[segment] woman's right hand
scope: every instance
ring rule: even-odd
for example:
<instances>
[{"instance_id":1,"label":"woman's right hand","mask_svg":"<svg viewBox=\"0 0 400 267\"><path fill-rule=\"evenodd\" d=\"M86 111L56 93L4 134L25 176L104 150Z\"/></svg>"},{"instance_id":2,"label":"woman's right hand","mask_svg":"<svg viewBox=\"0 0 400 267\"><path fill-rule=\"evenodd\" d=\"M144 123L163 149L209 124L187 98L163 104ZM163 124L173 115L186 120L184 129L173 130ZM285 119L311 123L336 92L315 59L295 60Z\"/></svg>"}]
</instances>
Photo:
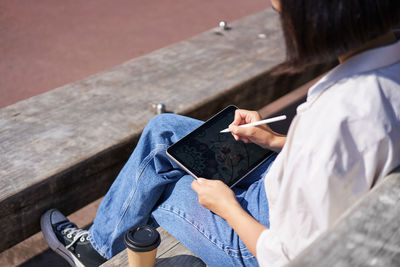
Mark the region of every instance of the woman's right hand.
<instances>
[{"instance_id":1,"label":"woman's right hand","mask_svg":"<svg viewBox=\"0 0 400 267\"><path fill-rule=\"evenodd\" d=\"M231 133L236 140L240 140L246 143L254 143L264 148L279 152L282 148L286 140L286 137L271 130L270 127L265 124L263 125L251 127L239 127L239 125L246 124L258 121L262 119L259 113L255 111L244 110L242 109L236 109L235 114L234 121L230 124L229 129Z\"/></svg>"}]
</instances>

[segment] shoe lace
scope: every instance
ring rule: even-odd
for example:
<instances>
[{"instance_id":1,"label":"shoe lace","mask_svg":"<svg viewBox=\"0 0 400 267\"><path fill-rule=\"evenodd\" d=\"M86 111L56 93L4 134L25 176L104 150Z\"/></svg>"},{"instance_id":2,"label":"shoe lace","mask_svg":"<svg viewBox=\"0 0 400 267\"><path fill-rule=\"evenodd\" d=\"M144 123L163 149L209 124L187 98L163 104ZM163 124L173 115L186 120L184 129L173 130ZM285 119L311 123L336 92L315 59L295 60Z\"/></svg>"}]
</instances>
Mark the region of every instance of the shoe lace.
<instances>
[{"instance_id":1,"label":"shoe lace","mask_svg":"<svg viewBox=\"0 0 400 267\"><path fill-rule=\"evenodd\" d=\"M82 242L86 240L84 239L88 240L88 232L89 231L78 228L74 223L70 222L64 222L57 226L57 230L61 231L61 233L67 235L68 239L72 237L72 239L71 243L66 246L67 249L74 245L79 239Z\"/></svg>"}]
</instances>

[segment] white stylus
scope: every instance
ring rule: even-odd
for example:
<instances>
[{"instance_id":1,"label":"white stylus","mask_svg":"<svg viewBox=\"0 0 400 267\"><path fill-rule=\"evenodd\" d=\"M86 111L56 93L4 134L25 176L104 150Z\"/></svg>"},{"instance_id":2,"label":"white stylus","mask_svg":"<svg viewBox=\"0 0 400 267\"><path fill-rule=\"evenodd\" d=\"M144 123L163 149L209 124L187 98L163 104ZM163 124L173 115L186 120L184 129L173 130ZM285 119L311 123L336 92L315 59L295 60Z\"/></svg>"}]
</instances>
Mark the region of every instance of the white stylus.
<instances>
[{"instance_id":1,"label":"white stylus","mask_svg":"<svg viewBox=\"0 0 400 267\"><path fill-rule=\"evenodd\" d=\"M247 124L240 125L239 127L247 127L256 126L264 124L266 124L278 121L285 120L287 118L286 115L283 115L279 116L263 120ZM230 132L229 129L230 128L227 128L219 132L222 133L226 133Z\"/></svg>"}]
</instances>

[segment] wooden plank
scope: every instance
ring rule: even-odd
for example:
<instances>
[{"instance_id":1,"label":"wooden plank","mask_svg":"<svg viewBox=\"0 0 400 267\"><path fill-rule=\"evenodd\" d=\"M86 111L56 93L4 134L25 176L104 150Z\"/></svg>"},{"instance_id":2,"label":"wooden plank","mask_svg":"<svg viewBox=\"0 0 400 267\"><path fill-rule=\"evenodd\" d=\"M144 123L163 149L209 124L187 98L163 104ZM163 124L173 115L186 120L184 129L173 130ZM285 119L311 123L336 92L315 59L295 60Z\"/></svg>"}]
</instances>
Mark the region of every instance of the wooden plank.
<instances>
[{"instance_id":1,"label":"wooden plank","mask_svg":"<svg viewBox=\"0 0 400 267\"><path fill-rule=\"evenodd\" d=\"M181 267L204 267L205 265L202 261L180 243L176 239L170 235L164 230L161 228L156 229L160 232L162 241L157 251L156 267L170 267L174 266ZM101 266L105 267L124 266L128 266L128 259L126 251L122 251L122 252L115 256Z\"/></svg>"},{"instance_id":2,"label":"wooden plank","mask_svg":"<svg viewBox=\"0 0 400 267\"><path fill-rule=\"evenodd\" d=\"M0 219L1 251L39 231L39 217L48 208L57 207L65 214L69 214L103 195L130 154L145 124L154 115L151 104L161 102L174 112L204 119L212 115L225 106L232 103L242 107L256 109L277 98L315 76L322 68L312 69L300 75L272 77L269 70L283 60L284 52L278 16L270 9L232 23L232 30L216 35L213 30L113 68L107 71L4 108L0 110ZM259 33L265 33L267 38L258 38Z\"/></svg>"},{"instance_id":3,"label":"wooden plank","mask_svg":"<svg viewBox=\"0 0 400 267\"><path fill-rule=\"evenodd\" d=\"M377 186L340 218L336 224L324 234L314 242L302 253L291 262L288 266L292 267L303 266L342 266L400 266L400 166L396 171L391 174L382 181Z\"/></svg>"}]
</instances>

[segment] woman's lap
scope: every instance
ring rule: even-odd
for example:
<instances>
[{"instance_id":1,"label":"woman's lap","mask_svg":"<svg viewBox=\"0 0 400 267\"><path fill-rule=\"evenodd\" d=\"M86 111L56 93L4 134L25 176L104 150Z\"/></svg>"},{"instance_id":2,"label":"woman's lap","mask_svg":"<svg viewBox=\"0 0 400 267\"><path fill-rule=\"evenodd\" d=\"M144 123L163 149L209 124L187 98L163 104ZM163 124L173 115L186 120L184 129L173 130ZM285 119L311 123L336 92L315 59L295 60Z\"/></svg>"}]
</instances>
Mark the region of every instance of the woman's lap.
<instances>
[{"instance_id":1,"label":"woman's lap","mask_svg":"<svg viewBox=\"0 0 400 267\"><path fill-rule=\"evenodd\" d=\"M212 266L257 265L256 260L247 249L236 234L224 220L198 204L196 193L190 187L193 178L182 170L171 160L165 155L165 149L202 123L186 117L169 114L155 117L146 127L134 151L101 203L95 220L89 231L89 237L92 244L100 254L108 258L123 250L122 238L124 231L131 227L144 222L152 223L153 219L148 219L151 211L156 223L160 225L208 264ZM252 216L268 227L268 205L262 180L270 163L266 162L233 188L239 202Z\"/></svg>"},{"instance_id":2,"label":"woman's lap","mask_svg":"<svg viewBox=\"0 0 400 267\"><path fill-rule=\"evenodd\" d=\"M152 214L156 222L198 256L210 266L258 266L257 261L251 253L245 246L238 236L225 220L199 205L197 195L191 188L190 185L193 179L190 175L185 175L180 180L173 184L169 185L164 194L162 201ZM238 200L245 209L256 219L263 224L269 226L268 215L268 204L264 188L263 177L270 163L268 162L244 179L252 182L246 187L235 187L233 189Z\"/></svg>"}]
</instances>

